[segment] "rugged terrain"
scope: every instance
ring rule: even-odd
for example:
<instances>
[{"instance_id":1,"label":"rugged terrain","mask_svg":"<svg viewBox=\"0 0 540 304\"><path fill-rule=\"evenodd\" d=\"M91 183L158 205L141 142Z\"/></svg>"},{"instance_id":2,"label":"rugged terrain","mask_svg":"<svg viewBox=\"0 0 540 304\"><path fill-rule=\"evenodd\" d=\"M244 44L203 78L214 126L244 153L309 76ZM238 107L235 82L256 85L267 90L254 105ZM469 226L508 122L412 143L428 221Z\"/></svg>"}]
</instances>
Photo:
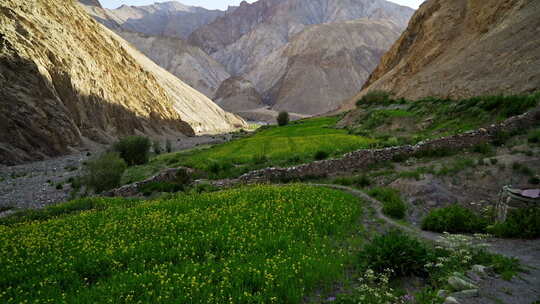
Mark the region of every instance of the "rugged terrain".
<instances>
[{"instance_id":1,"label":"rugged terrain","mask_svg":"<svg viewBox=\"0 0 540 304\"><path fill-rule=\"evenodd\" d=\"M166 132L190 135L198 133L228 131L245 125L241 119L222 110L207 98L155 64L119 37L94 21L82 8L70 1L38 1L21 3L13 0L7 0L0 5L1 34L0 39L0 79L2 106L0 110L0 161L5 164L11 164L54 156L72 151L73 147L81 146L88 139L95 142L109 142L119 135L136 133L157 134Z\"/></svg>"},{"instance_id":2,"label":"rugged terrain","mask_svg":"<svg viewBox=\"0 0 540 304\"><path fill-rule=\"evenodd\" d=\"M225 66L228 72L234 76L242 76L252 82L263 97L264 103L278 110L283 110L310 115L323 113L334 108L345 99L353 95L356 88L362 85L381 57L405 27L414 10L385 1L359 0L338 1L334 0L308 1L304 0L288 0L284 1L263 0L250 4L244 2L237 9L194 31L189 38L190 42L200 47ZM348 24L344 22L363 18L364 21L356 24ZM309 71L309 73L299 73L300 69Z\"/></svg>"},{"instance_id":3,"label":"rugged terrain","mask_svg":"<svg viewBox=\"0 0 540 304\"><path fill-rule=\"evenodd\" d=\"M358 87L362 85L376 65L379 59L401 33L401 28L391 21L361 19L353 21L310 26L293 38L283 47L275 51L260 61L247 75L247 79L252 81L267 103L275 110L279 111L283 110L303 114L315 115L327 112L340 106L342 101L355 94Z\"/></svg>"},{"instance_id":4,"label":"rugged terrain","mask_svg":"<svg viewBox=\"0 0 540 304\"><path fill-rule=\"evenodd\" d=\"M426 2L414 15L407 29L384 57L363 88L362 92L347 103L346 109L351 109L355 101L369 91L382 90L393 92L398 97L414 99L430 96L459 98L490 94L510 94L534 92L540 88L540 53L536 50L540 49L540 20L537 16L540 12L540 2L532 0L447 1L432 0Z\"/></svg>"},{"instance_id":5,"label":"rugged terrain","mask_svg":"<svg viewBox=\"0 0 540 304\"><path fill-rule=\"evenodd\" d=\"M176 1L169 1L143 6L133 6L123 5L116 9L104 9L105 17L105 23L114 20L123 30L133 31L155 36L160 36L175 37L185 39L195 30L204 25L213 21L217 18L224 15L226 12L218 10L209 10L204 8L185 5ZM85 5L96 6L99 4L97 0L79 1ZM96 19L101 22L102 20Z\"/></svg>"},{"instance_id":6,"label":"rugged terrain","mask_svg":"<svg viewBox=\"0 0 540 304\"><path fill-rule=\"evenodd\" d=\"M208 97L212 98L223 81L230 77L222 65L206 54L199 48L191 45L179 38L160 36L151 36L144 34L119 30L117 33L160 66Z\"/></svg>"},{"instance_id":7,"label":"rugged terrain","mask_svg":"<svg viewBox=\"0 0 540 304\"><path fill-rule=\"evenodd\" d=\"M414 10L382 0L349 0L345 1L327 0L314 1L298 0L261 0L251 4L244 2L238 7L232 7L214 20L194 28L175 19L183 20L185 14L196 15L198 11L173 2L165 4L140 7L122 7L116 10L107 10L89 2L83 3L96 20L119 33L157 63L195 88L212 98L222 82L230 76L243 78L251 82L265 104L259 109L241 108L246 94L235 96L228 93L228 105L235 100L240 100L234 112L250 119L258 118L273 122L276 111L285 110L304 115L320 114L338 107L343 100L353 96L368 77L384 53L398 37ZM175 27L178 32L192 31L187 42L164 36L186 37L162 29L155 25L160 21L165 26ZM138 35L127 31L144 33L149 35ZM126 22L126 16L133 17ZM301 73L306 69L310 73Z\"/></svg>"}]
</instances>

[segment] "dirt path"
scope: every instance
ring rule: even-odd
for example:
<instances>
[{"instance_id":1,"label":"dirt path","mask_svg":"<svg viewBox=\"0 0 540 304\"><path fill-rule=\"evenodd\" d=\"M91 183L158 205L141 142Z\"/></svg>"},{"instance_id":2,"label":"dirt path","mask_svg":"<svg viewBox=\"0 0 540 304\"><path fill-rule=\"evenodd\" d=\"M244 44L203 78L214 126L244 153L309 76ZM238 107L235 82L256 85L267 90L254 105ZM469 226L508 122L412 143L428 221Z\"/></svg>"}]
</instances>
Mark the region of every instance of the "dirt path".
<instances>
[{"instance_id":1,"label":"dirt path","mask_svg":"<svg viewBox=\"0 0 540 304\"><path fill-rule=\"evenodd\" d=\"M519 259L526 271L521 273L510 281L503 280L502 278L492 278L479 282L480 297L464 299L460 299L460 303L469 304L532 304L540 300L540 239L534 240L524 240L502 239L493 238L486 241L489 245L488 250L489 252ZM367 202L374 208L376 217L381 219L391 226L395 227L418 236L426 240L434 241L443 235L437 233L423 231L416 227L402 224L386 216L382 212L382 203L363 192L349 187L339 185L317 184L309 184L313 186L330 188L345 191Z\"/></svg>"}]
</instances>

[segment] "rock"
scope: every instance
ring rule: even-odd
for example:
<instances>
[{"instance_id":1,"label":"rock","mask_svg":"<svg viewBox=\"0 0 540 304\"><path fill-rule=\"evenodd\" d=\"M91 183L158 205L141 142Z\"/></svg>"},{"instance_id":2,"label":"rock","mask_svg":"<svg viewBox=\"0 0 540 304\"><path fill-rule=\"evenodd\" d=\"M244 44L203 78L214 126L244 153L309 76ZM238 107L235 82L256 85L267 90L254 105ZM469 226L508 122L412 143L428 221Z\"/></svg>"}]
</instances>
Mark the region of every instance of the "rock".
<instances>
[{"instance_id":1,"label":"rock","mask_svg":"<svg viewBox=\"0 0 540 304\"><path fill-rule=\"evenodd\" d=\"M472 283L467 281L467 280L460 276L454 275L448 278L448 283L452 288L453 290L458 291L474 289L477 289L478 287Z\"/></svg>"},{"instance_id":2,"label":"rock","mask_svg":"<svg viewBox=\"0 0 540 304\"><path fill-rule=\"evenodd\" d=\"M452 297L447 297L446 299L445 297L444 304L460 304L460 302L456 299Z\"/></svg>"},{"instance_id":3,"label":"rock","mask_svg":"<svg viewBox=\"0 0 540 304\"><path fill-rule=\"evenodd\" d=\"M71 147L82 147L84 137L99 143L110 143L120 136L137 133L152 134L175 133L189 135L199 133L227 131L247 126L243 120L222 110L209 99L155 64L124 40L91 19L82 7L72 1L52 0L21 1L15 0L4 0L0 12L0 29L2 45L0 49L0 101L0 163L11 164L43 159L68 153Z\"/></svg>"},{"instance_id":4,"label":"rock","mask_svg":"<svg viewBox=\"0 0 540 304\"><path fill-rule=\"evenodd\" d=\"M451 294L451 297L458 298L465 298L478 297L479 295L479 290L477 289L471 289L469 290L465 290L454 293Z\"/></svg>"},{"instance_id":5,"label":"rock","mask_svg":"<svg viewBox=\"0 0 540 304\"><path fill-rule=\"evenodd\" d=\"M487 267L482 265L474 265L472 268L472 272L481 277L482 278L486 278L491 275L493 275L493 271L491 267Z\"/></svg>"},{"instance_id":6,"label":"rock","mask_svg":"<svg viewBox=\"0 0 540 304\"><path fill-rule=\"evenodd\" d=\"M540 77L537 77L540 69L540 56L537 50L540 48L540 37L537 32L540 27L540 8L535 1L511 0L489 0L473 2L466 0L431 0L424 3L412 18L407 29L391 49L387 52L358 95L348 101L342 110L353 109L356 101L369 91L382 90L393 92L396 98L402 97L413 100L429 96L444 98L462 98L485 95L532 93L540 88ZM527 41L527 48L522 47L523 41Z\"/></svg>"},{"instance_id":7,"label":"rock","mask_svg":"<svg viewBox=\"0 0 540 304\"><path fill-rule=\"evenodd\" d=\"M440 298L446 298L448 295L448 291L446 290L439 290L437 293L437 297Z\"/></svg>"}]
</instances>

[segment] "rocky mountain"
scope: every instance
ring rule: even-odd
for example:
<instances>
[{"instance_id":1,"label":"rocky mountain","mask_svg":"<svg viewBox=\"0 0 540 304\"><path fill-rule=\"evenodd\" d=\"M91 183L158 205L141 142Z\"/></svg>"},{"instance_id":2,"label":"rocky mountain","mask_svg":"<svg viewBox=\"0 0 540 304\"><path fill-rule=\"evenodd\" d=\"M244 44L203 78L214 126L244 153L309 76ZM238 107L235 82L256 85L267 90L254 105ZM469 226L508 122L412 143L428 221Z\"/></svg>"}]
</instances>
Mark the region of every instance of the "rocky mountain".
<instances>
[{"instance_id":1,"label":"rocky mountain","mask_svg":"<svg viewBox=\"0 0 540 304\"><path fill-rule=\"evenodd\" d=\"M217 18L224 15L225 12L218 10L209 10L199 7L187 6L175 1L169 1L146 6L129 6L125 5L113 10L105 9L109 18L115 20L123 29L155 36L165 36L176 37L185 39L195 30L202 26L212 22ZM98 0L84 0L87 2L95 2ZM88 5L89 3L82 3Z\"/></svg>"},{"instance_id":2,"label":"rocky mountain","mask_svg":"<svg viewBox=\"0 0 540 304\"><path fill-rule=\"evenodd\" d=\"M178 38L158 36L151 36L144 34L133 32L118 30L118 34L128 41L140 51L153 61L197 90L210 98L214 95L222 82L230 77L223 66L199 48L189 44L183 40Z\"/></svg>"},{"instance_id":3,"label":"rocky mountain","mask_svg":"<svg viewBox=\"0 0 540 304\"><path fill-rule=\"evenodd\" d=\"M261 0L250 4L243 2L237 9L194 31L189 38L190 42L199 46L224 66L231 75L243 77L251 82L262 96L265 103L277 111L284 110L310 115L323 113L339 106L342 101L354 95L358 87L362 85L385 52L399 36L413 13L412 9L382 0Z\"/></svg>"},{"instance_id":4,"label":"rocky mountain","mask_svg":"<svg viewBox=\"0 0 540 304\"><path fill-rule=\"evenodd\" d=\"M320 114L340 106L344 100L353 96L368 77L382 56L397 38L406 25L415 10L383 0L260 0L250 4L244 1L237 8L232 8L213 21L198 28L189 36L188 42L176 41L172 38L152 37L130 33L122 34L127 30L163 35L150 20L159 20L160 11L155 6L145 7L125 7L115 10L104 10L96 6L90 7L89 11L96 19L117 32L161 66L209 97L215 96L219 84L230 76L239 77L251 82L258 94L249 91L250 96L260 95L263 99L266 117L272 120L276 111L285 110L306 115ZM231 95L232 89L231 82L225 84L227 95L220 104L243 115L238 107L246 102L244 93L238 96ZM125 17L118 18L119 11L144 11L146 17L137 19L146 30L126 27ZM163 24L171 23L176 17L161 17ZM185 5L169 3L180 12ZM236 99L239 106L231 105Z\"/></svg>"},{"instance_id":5,"label":"rocky mountain","mask_svg":"<svg viewBox=\"0 0 540 304\"><path fill-rule=\"evenodd\" d=\"M137 133L154 134L189 134L228 131L245 124L241 119L224 111L207 98L155 64L118 36L97 23L80 7L71 1L57 0L37 0L33 1L5 0L0 3L0 96L0 164L12 164L53 156L68 152L70 148L79 146L87 139L98 142L106 143L121 135Z\"/></svg>"},{"instance_id":6,"label":"rocky mountain","mask_svg":"<svg viewBox=\"0 0 540 304\"><path fill-rule=\"evenodd\" d=\"M191 43L200 47L224 65L233 76L248 73L259 61L286 44L297 34L304 30L308 25L325 24L354 20L362 18L392 21L402 28L406 27L408 20L415 10L383 0L260 0L251 4L244 1L237 9L194 31L188 39Z\"/></svg>"},{"instance_id":7,"label":"rocky mountain","mask_svg":"<svg viewBox=\"0 0 540 304\"><path fill-rule=\"evenodd\" d=\"M365 85L359 95L349 101L343 109L350 109L362 94L374 90L392 91L397 97L414 99L431 96L458 98L490 94L517 94L540 90L540 23L540 2L535 0L492 0L480 1L458 0L453 1L429 0L416 12L407 29L384 57Z\"/></svg>"},{"instance_id":8,"label":"rocky mountain","mask_svg":"<svg viewBox=\"0 0 540 304\"><path fill-rule=\"evenodd\" d=\"M362 19L354 21L311 26L296 36L286 45L262 60L246 77L254 83L259 92L263 92L264 100L277 111L281 110L312 115L321 114L340 106L343 101L356 93L357 88L363 84L383 54L399 36L401 32L401 28L392 22Z\"/></svg>"},{"instance_id":9,"label":"rocky mountain","mask_svg":"<svg viewBox=\"0 0 540 304\"><path fill-rule=\"evenodd\" d=\"M232 77L224 81L219 88L214 96L213 100L224 109L231 112L238 112L263 108L264 106L262 98L251 82L241 77L237 76L238 77Z\"/></svg>"}]
</instances>

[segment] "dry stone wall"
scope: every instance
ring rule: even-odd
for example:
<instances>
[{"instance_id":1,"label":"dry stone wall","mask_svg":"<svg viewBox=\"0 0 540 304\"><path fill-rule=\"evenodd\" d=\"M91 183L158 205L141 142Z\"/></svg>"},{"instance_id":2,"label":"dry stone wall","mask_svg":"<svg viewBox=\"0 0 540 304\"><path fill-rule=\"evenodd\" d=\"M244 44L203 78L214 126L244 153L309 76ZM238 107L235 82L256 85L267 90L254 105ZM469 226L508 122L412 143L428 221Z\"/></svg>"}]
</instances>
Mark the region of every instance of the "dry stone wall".
<instances>
[{"instance_id":1,"label":"dry stone wall","mask_svg":"<svg viewBox=\"0 0 540 304\"><path fill-rule=\"evenodd\" d=\"M223 188L241 184L251 184L288 181L304 179L312 177L323 177L364 170L374 164L393 160L397 158L407 158L438 150L459 150L494 141L503 133L511 133L516 131L525 130L540 123L540 106L533 110L521 115L510 118L503 122L484 128L455 135L422 142L415 145L408 145L378 149L367 149L351 152L338 159L323 160L287 168L268 168L247 173L235 179L226 179L214 181L198 180L192 184L200 184L209 183L216 187ZM109 192L107 196L137 196L139 187L152 182L169 182L174 180L179 170L192 170L187 168L180 168L176 169L169 169L147 180L120 188Z\"/></svg>"}]
</instances>

